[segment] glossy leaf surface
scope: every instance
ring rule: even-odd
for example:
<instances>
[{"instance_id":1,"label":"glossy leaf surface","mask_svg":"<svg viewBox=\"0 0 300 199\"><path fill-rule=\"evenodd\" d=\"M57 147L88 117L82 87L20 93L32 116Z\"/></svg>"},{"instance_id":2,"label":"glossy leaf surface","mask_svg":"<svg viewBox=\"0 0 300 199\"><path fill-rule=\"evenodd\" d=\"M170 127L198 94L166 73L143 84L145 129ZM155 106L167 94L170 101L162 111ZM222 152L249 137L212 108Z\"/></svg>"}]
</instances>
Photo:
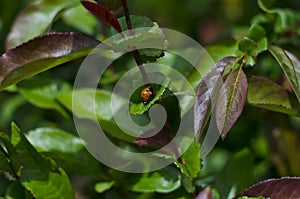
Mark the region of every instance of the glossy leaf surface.
<instances>
[{"instance_id":1,"label":"glossy leaf surface","mask_svg":"<svg viewBox=\"0 0 300 199\"><path fill-rule=\"evenodd\" d=\"M130 187L131 191L142 192L151 192L168 193L173 191L180 187L180 180L175 169L167 168L155 172L147 173L146 173L135 183L133 183Z\"/></svg>"},{"instance_id":2,"label":"glossy leaf surface","mask_svg":"<svg viewBox=\"0 0 300 199\"><path fill-rule=\"evenodd\" d=\"M28 77L64 63L87 55L99 42L93 38L81 34L69 32L71 33L53 33L38 37L34 39L15 48L8 51L0 57L0 90L6 87L16 83Z\"/></svg>"},{"instance_id":3,"label":"glossy leaf surface","mask_svg":"<svg viewBox=\"0 0 300 199\"><path fill-rule=\"evenodd\" d=\"M57 98L63 105L75 115L80 118L96 120L100 122L102 128L107 131L111 135L130 142L134 141L134 138L123 132L116 124L113 120L113 115L111 107L111 93L107 91L103 90L83 89L78 89L71 92L65 93L61 95ZM123 98L119 97L115 105L117 109L126 104Z\"/></svg>"},{"instance_id":4,"label":"glossy leaf surface","mask_svg":"<svg viewBox=\"0 0 300 199\"><path fill-rule=\"evenodd\" d=\"M99 163L86 149L84 145L84 141L70 133L54 128L39 128L28 132L27 138L32 145L36 148L38 152L43 152L50 156L66 170L71 172L75 171L79 173L86 174L92 174L101 172ZM73 166L76 165L76 167Z\"/></svg>"}]
</instances>

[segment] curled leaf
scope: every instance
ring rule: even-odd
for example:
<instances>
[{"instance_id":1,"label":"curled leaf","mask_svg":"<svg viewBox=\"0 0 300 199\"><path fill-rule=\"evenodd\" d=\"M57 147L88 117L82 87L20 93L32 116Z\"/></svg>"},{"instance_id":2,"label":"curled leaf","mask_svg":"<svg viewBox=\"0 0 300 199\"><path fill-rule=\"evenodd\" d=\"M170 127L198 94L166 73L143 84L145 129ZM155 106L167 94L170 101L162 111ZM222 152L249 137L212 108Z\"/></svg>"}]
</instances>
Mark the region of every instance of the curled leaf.
<instances>
[{"instance_id":1,"label":"curled leaf","mask_svg":"<svg viewBox=\"0 0 300 199\"><path fill-rule=\"evenodd\" d=\"M81 1L82 5L88 10L101 21L112 27L118 31L119 33L122 32L121 26L120 25L116 17L105 7L98 3L89 1Z\"/></svg>"}]
</instances>

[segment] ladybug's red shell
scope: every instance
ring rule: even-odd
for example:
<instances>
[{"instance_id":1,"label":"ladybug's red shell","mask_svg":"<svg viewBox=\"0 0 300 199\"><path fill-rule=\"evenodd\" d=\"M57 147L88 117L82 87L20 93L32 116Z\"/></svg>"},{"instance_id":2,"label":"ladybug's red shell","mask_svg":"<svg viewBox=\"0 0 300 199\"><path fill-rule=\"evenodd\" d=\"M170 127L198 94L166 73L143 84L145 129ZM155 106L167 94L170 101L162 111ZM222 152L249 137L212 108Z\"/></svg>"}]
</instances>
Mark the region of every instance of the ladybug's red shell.
<instances>
[{"instance_id":1,"label":"ladybug's red shell","mask_svg":"<svg viewBox=\"0 0 300 199\"><path fill-rule=\"evenodd\" d=\"M153 93L151 89L151 87L146 87L148 88L144 88L141 92L140 96L143 101L144 104L147 104L149 99L150 99L151 96L152 98Z\"/></svg>"}]
</instances>

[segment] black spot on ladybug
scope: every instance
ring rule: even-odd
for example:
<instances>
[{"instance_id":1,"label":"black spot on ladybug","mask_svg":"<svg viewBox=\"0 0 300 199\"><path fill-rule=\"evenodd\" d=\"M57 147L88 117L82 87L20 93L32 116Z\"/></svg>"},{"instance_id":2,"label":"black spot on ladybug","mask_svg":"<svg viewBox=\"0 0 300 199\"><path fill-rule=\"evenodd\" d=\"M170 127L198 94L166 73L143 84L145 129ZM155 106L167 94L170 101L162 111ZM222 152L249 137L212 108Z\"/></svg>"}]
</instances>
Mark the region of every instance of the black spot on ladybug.
<instances>
[{"instance_id":1,"label":"black spot on ladybug","mask_svg":"<svg viewBox=\"0 0 300 199\"><path fill-rule=\"evenodd\" d=\"M147 86L149 87L144 88L141 92L140 96L142 100L144 105L146 105L153 97L153 91L151 86Z\"/></svg>"}]
</instances>

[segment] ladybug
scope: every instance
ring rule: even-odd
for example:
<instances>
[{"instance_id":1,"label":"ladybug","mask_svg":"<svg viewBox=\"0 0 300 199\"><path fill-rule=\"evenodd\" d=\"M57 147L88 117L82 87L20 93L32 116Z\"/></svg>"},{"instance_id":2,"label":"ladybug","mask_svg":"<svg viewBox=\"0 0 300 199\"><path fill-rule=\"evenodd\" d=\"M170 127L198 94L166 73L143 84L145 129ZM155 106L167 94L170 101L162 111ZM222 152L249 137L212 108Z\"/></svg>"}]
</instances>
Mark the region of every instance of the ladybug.
<instances>
[{"instance_id":1,"label":"ladybug","mask_svg":"<svg viewBox=\"0 0 300 199\"><path fill-rule=\"evenodd\" d=\"M149 101L150 100L153 98L153 93L152 86L148 86L142 90L140 96L142 100L144 105L146 105Z\"/></svg>"}]
</instances>

